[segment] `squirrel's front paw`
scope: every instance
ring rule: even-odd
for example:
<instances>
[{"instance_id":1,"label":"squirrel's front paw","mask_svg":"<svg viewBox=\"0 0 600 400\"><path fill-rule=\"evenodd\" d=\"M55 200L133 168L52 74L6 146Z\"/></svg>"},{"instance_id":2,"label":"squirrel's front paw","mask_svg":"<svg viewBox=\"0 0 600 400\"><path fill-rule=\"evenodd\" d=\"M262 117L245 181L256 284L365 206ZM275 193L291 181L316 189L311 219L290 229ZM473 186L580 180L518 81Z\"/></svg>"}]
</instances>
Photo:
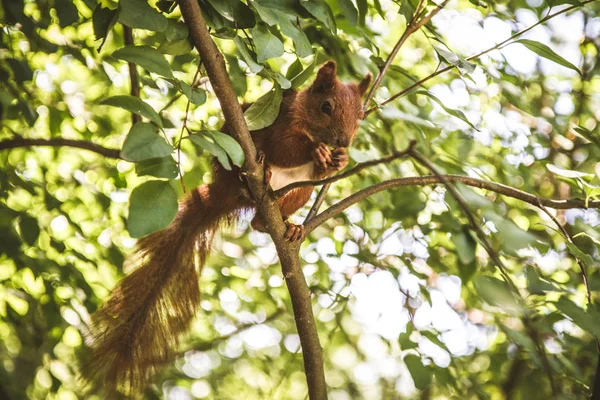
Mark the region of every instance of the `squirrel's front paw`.
<instances>
[{"instance_id":1,"label":"squirrel's front paw","mask_svg":"<svg viewBox=\"0 0 600 400\"><path fill-rule=\"evenodd\" d=\"M328 166L332 164L332 153L328 146L324 143L319 143L313 150L312 155L315 163L321 170L326 170Z\"/></svg>"},{"instance_id":2,"label":"squirrel's front paw","mask_svg":"<svg viewBox=\"0 0 600 400\"><path fill-rule=\"evenodd\" d=\"M333 170L338 171L343 169L347 166L348 162L348 157L347 152L345 148L337 148L332 151L331 156L332 160L331 164L330 164Z\"/></svg>"}]
</instances>

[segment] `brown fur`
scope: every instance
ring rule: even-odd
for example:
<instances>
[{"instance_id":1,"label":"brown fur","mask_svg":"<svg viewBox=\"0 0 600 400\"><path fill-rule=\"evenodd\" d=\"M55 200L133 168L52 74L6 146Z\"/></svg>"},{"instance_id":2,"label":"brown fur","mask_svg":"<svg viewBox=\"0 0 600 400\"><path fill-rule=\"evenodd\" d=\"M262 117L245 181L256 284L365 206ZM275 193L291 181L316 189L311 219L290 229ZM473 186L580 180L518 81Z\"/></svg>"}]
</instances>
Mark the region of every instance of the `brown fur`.
<instances>
[{"instance_id":1,"label":"brown fur","mask_svg":"<svg viewBox=\"0 0 600 400\"><path fill-rule=\"evenodd\" d=\"M106 304L92 316L92 358L84 372L89 377L102 377L105 389L111 394L117 391L132 395L140 395L157 371L172 359L180 338L188 329L199 307L199 272L210 251L212 236L220 223L234 220L243 209L250 209L254 206L244 182L240 181L238 170L228 171L215 162L214 183L198 187L180 203L179 212L171 225L140 240L131 261L139 267L121 281ZM335 62L329 61L319 71L314 83L306 90L299 92L290 91L285 94L277 120L269 127L251 133L257 149L264 154L266 165L286 168L298 166L320 159L315 149L322 143L340 148L333 151L330 162L323 168L314 168L312 179L325 177L344 167L348 163L344 147L349 146L357 130L362 111L360 97L367 90L371 77L369 73L360 84L344 84L337 79ZM303 206L309 200L313 187L292 190L278 202L284 219ZM332 106L331 116L321 113L321 106L326 99ZM257 216L252 225L259 230L264 230L264 224Z\"/></svg>"}]
</instances>

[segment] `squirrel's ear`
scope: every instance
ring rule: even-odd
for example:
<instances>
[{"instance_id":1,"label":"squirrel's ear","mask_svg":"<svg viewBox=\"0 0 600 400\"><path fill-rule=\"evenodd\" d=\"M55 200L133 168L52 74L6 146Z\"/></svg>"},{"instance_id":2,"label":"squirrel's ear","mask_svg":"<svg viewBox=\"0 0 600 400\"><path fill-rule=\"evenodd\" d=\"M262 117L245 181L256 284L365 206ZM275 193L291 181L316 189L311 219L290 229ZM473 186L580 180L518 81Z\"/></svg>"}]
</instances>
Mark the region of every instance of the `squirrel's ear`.
<instances>
[{"instance_id":1,"label":"squirrel's ear","mask_svg":"<svg viewBox=\"0 0 600 400\"><path fill-rule=\"evenodd\" d=\"M334 86L336 79L336 74L337 70L335 61L331 60L323 65L319 70L316 78L311 87L311 92L320 92L325 91L330 89Z\"/></svg>"},{"instance_id":2,"label":"squirrel's ear","mask_svg":"<svg viewBox=\"0 0 600 400\"><path fill-rule=\"evenodd\" d=\"M361 81L358 86L361 97L366 92L371 82L372 78L372 74L370 72L366 74Z\"/></svg>"}]
</instances>

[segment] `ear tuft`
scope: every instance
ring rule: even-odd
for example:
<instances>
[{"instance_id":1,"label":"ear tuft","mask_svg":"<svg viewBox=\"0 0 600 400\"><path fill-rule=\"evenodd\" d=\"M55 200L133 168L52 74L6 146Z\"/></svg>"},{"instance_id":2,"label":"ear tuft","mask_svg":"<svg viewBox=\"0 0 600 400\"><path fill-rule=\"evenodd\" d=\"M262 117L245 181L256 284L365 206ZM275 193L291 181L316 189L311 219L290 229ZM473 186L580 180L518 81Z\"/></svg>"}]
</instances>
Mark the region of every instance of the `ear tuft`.
<instances>
[{"instance_id":1,"label":"ear tuft","mask_svg":"<svg viewBox=\"0 0 600 400\"><path fill-rule=\"evenodd\" d=\"M316 78L314 82L311 87L311 92L321 92L326 91L330 89L334 86L336 79L336 75L337 71L336 62L332 60L330 60L323 65L319 70Z\"/></svg>"},{"instance_id":2,"label":"ear tuft","mask_svg":"<svg viewBox=\"0 0 600 400\"><path fill-rule=\"evenodd\" d=\"M368 88L371 82L372 78L372 74L370 72L365 75L361 81L358 86L359 90L361 96L364 95Z\"/></svg>"}]
</instances>

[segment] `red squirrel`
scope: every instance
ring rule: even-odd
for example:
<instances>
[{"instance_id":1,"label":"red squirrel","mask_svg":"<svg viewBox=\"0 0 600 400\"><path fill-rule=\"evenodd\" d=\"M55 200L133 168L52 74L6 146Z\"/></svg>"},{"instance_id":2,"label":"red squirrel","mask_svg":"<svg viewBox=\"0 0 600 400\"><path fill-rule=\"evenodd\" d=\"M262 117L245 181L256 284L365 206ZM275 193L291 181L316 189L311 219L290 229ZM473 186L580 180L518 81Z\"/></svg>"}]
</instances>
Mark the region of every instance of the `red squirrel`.
<instances>
[{"instance_id":1,"label":"red squirrel","mask_svg":"<svg viewBox=\"0 0 600 400\"><path fill-rule=\"evenodd\" d=\"M242 211L256 208L245 183L239 177L239 170L226 171L218 162L214 162L214 183L197 187L180 203L178 213L170 226L139 240L134 253L128 260L138 267L121 281L106 304L92 316L91 331L92 356L85 370L86 376L103 378L105 390L112 392L117 390L130 395L140 395L156 373L172 359L181 335L187 331L199 307L200 295L198 282L199 272L209 254L213 234L220 224L234 221ZM367 74L359 84L344 84L336 77L336 62L329 61L320 68L312 85L303 91L287 91L284 95L278 117L271 126L251 133L261 161L265 164L265 178L274 190L296 181L322 179L342 169L348 164L346 149L351 143L363 116L361 100L371 81L371 74ZM288 192L278 203L284 220L308 202L314 187L304 187ZM293 241L303 238L302 227L287 223L286 239ZM257 215L251 223L255 229L264 230L264 223ZM228 131L226 123L221 131Z\"/></svg>"}]
</instances>

